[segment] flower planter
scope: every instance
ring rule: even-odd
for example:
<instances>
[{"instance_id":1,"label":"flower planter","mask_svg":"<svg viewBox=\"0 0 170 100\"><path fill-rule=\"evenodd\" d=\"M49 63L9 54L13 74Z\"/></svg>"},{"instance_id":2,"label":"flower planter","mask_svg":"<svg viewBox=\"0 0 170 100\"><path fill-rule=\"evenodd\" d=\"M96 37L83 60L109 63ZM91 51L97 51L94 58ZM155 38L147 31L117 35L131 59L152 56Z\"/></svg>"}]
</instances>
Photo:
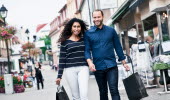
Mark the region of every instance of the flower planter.
<instances>
[{"instance_id":1,"label":"flower planter","mask_svg":"<svg viewBox=\"0 0 170 100\"><path fill-rule=\"evenodd\" d=\"M25 89L24 85L14 85L14 89L15 93L21 93L25 91Z\"/></svg>"},{"instance_id":2,"label":"flower planter","mask_svg":"<svg viewBox=\"0 0 170 100\"><path fill-rule=\"evenodd\" d=\"M5 88L0 88L0 93L5 93Z\"/></svg>"}]
</instances>

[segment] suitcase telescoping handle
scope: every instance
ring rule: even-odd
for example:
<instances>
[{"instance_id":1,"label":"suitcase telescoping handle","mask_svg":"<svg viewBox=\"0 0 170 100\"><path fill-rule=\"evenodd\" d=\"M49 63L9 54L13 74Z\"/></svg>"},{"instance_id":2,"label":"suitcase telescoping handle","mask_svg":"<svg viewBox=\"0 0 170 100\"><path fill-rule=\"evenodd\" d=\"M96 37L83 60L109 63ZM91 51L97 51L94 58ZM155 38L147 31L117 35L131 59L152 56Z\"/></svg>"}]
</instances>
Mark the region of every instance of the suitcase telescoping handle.
<instances>
[{"instance_id":1,"label":"suitcase telescoping handle","mask_svg":"<svg viewBox=\"0 0 170 100\"><path fill-rule=\"evenodd\" d=\"M129 55L125 54L125 56L126 56L128 61L131 63L133 73L134 75L134 68L131 57Z\"/></svg>"}]
</instances>

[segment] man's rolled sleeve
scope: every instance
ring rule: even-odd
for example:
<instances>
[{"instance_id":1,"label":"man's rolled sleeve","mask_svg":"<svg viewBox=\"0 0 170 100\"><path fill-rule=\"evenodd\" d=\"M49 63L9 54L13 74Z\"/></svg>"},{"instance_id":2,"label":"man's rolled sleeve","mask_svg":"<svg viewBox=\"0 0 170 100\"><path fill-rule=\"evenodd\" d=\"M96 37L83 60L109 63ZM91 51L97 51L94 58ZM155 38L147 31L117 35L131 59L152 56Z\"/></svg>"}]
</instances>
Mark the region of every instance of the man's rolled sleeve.
<instances>
[{"instance_id":1,"label":"man's rolled sleeve","mask_svg":"<svg viewBox=\"0 0 170 100\"><path fill-rule=\"evenodd\" d=\"M91 55L90 51L91 51L89 39L87 35L87 31L84 36L85 49L85 59L91 59Z\"/></svg>"}]
</instances>

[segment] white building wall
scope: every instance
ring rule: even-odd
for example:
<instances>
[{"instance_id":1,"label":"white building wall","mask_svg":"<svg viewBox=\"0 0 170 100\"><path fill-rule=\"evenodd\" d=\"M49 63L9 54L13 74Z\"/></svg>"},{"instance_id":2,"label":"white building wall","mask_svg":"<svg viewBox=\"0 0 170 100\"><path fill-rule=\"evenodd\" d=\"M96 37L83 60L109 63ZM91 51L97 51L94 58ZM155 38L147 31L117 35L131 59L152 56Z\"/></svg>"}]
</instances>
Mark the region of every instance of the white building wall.
<instances>
[{"instance_id":1,"label":"white building wall","mask_svg":"<svg viewBox=\"0 0 170 100\"><path fill-rule=\"evenodd\" d=\"M20 72L19 63L19 59L21 58L20 55L16 56L17 55L11 57L11 58L14 63L14 70L18 72L19 73Z\"/></svg>"},{"instance_id":2,"label":"white building wall","mask_svg":"<svg viewBox=\"0 0 170 100\"><path fill-rule=\"evenodd\" d=\"M170 4L170 0L165 0L165 4L168 5Z\"/></svg>"},{"instance_id":3,"label":"white building wall","mask_svg":"<svg viewBox=\"0 0 170 100\"><path fill-rule=\"evenodd\" d=\"M48 24L46 25L35 34L37 36L37 40L41 39L39 38L44 38L44 37L49 35L50 29L50 25Z\"/></svg>"},{"instance_id":4,"label":"white building wall","mask_svg":"<svg viewBox=\"0 0 170 100\"><path fill-rule=\"evenodd\" d=\"M89 14L89 9L90 9L88 5L88 1L86 0L85 0L82 8L81 14L82 20L84 20L90 27L91 25L90 18L91 16L90 17L91 13L91 11Z\"/></svg>"},{"instance_id":5,"label":"white building wall","mask_svg":"<svg viewBox=\"0 0 170 100\"><path fill-rule=\"evenodd\" d=\"M28 42L28 38L27 38L29 35L25 33L26 29L24 28L20 28L22 29L18 29L16 34L14 35L17 36L21 44L23 44L27 42Z\"/></svg>"},{"instance_id":6,"label":"white building wall","mask_svg":"<svg viewBox=\"0 0 170 100\"><path fill-rule=\"evenodd\" d=\"M54 64L58 64L58 59L59 53L60 49L59 51L57 40L58 41L60 35L58 31L58 33L52 36L51 38L51 42L52 48L51 46L53 54L53 59L54 61L53 60Z\"/></svg>"}]
</instances>

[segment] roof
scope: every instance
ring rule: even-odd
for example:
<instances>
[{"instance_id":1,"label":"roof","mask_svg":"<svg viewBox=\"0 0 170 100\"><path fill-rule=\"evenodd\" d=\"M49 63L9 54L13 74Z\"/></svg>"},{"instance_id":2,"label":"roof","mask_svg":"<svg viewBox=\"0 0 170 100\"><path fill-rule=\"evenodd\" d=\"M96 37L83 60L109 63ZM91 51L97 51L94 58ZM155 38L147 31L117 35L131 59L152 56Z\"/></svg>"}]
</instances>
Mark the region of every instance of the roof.
<instances>
[{"instance_id":1,"label":"roof","mask_svg":"<svg viewBox=\"0 0 170 100\"><path fill-rule=\"evenodd\" d=\"M38 31L40 30L45 26L48 24L39 24L36 29L36 32L40 32Z\"/></svg>"},{"instance_id":2,"label":"roof","mask_svg":"<svg viewBox=\"0 0 170 100\"><path fill-rule=\"evenodd\" d=\"M59 13L60 13L68 6L66 4L60 9Z\"/></svg>"}]
</instances>

